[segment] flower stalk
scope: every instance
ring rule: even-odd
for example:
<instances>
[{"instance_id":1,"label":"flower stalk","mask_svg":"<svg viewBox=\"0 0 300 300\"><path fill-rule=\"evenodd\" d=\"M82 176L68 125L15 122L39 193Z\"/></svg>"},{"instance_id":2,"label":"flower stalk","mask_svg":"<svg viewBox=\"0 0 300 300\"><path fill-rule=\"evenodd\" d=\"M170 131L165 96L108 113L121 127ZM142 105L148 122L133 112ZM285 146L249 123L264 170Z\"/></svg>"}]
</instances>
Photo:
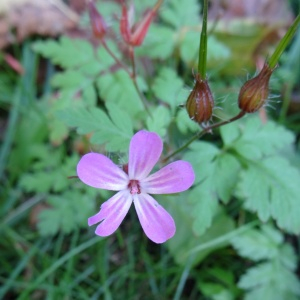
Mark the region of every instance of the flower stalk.
<instances>
[{"instance_id":1,"label":"flower stalk","mask_svg":"<svg viewBox=\"0 0 300 300\"><path fill-rule=\"evenodd\" d=\"M294 35L297 29L300 22L300 14L298 14L298 15L291 26L289 28L285 35L281 40L275 50L271 57L269 58L268 63L271 69L274 69L277 65L280 58L285 49L290 42Z\"/></svg>"},{"instance_id":2,"label":"flower stalk","mask_svg":"<svg viewBox=\"0 0 300 300\"><path fill-rule=\"evenodd\" d=\"M200 75L201 79L206 79L206 74L207 54L207 20L208 4L208 0L204 0L203 3L203 15L202 28L200 38L199 54L198 65L198 72Z\"/></svg>"},{"instance_id":3,"label":"flower stalk","mask_svg":"<svg viewBox=\"0 0 300 300\"><path fill-rule=\"evenodd\" d=\"M161 162L165 163L171 158L188 147L191 143L198 139L199 139L207 133L216 128L222 126L226 125L235 121L242 118L246 113L247 112L241 111L236 115L228 120L213 124L210 126L205 127L203 130L195 135L187 142L182 146L161 160L163 161Z\"/></svg>"}]
</instances>

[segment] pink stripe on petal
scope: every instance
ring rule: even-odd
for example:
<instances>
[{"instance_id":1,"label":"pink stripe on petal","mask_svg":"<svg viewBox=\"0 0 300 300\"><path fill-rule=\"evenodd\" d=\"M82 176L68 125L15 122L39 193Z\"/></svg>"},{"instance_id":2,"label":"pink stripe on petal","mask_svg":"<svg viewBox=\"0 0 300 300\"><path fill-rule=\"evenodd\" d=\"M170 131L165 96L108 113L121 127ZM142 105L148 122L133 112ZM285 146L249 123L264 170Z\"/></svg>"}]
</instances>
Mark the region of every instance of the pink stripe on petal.
<instances>
[{"instance_id":1,"label":"pink stripe on petal","mask_svg":"<svg viewBox=\"0 0 300 300\"><path fill-rule=\"evenodd\" d=\"M195 175L191 164L185 161L176 161L169 164L140 182L141 189L144 193L157 194L168 194L181 192L186 190L191 187L195 179Z\"/></svg>"},{"instance_id":2,"label":"pink stripe on petal","mask_svg":"<svg viewBox=\"0 0 300 300\"><path fill-rule=\"evenodd\" d=\"M125 217L131 205L132 201L132 195L127 191L121 191L116 194L111 198L105 202L101 205L100 212L90 218L89 218L88 222L89 226L102 221L97 227L95 233L100 236L107 236L111 234L116 231Z\"/></svg>"},{"instance_id":3,"label":"pink stripe on petal","mask_svg":"<svg viewBox=\"0 0 300 300\"><path fill-rule=\"evenodd\" d=\"M149 239L156 243L163 243L169 239L175 234L176 228L175 223L172 217L163 207L158 204L154 198L147 194L141 193L143 194L136 194L134 197L134 204L142 227L145 233Z\"/></svg>"},{"instance_id":4,"label":"pink stripe on petal","mask_svg":"<svg viewBox=\"0 0 300 300\"><path fill-rule=\"evenodd\" d=\"M128 175L116 165L108 158L102 154L94 153L88 153L82 157L77 166L77 174L80 180L86 184L93 187L98 188L116 191L126 189L128 184Z\"/></svg>"},{"instance_id":5,"label":"pink stripe on petal","mask_svg":"<svg viewBox=\"0 0 300 300\"><path fill-rule=\"evenodd\" d=\"M161 139L156 133L143 130L136 133L132 138L130 143L129 152L129 159L128 166L129 178L139 180L144 179L151 171L154 166L158 161L163 149L163 144Z\"/></svg>"}]
</instances>

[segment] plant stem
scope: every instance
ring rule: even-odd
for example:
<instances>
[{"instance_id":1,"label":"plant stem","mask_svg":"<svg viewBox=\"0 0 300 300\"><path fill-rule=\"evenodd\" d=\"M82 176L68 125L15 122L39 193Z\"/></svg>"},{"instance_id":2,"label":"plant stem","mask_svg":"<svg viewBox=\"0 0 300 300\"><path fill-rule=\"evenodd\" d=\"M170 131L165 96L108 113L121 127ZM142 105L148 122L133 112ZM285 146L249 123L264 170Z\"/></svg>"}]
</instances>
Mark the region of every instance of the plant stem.
<instances>
[{"instance_id":1,"label":"plant stem","mask_svg":"<svg viewBox=\"0 0 300 300\"><path fill-rule=\"evenodd\" d=\"M117 64L121 65L122 68L128 73L131 78L132 78L133 74L132 73L128 68L121 60L116 57L114 53L110 50L106 43L104 39L102 39L101 42L102 45L109 55L114 59Z\"/></svg>"},{"instance_id":2,"label":"plant stem","mask_svg":"<svg viewBox=\"0 0 300 300\"><path fill-rule=\"evenodd\" d=\"M151 118L151 114L147 106L147 101L144 96L144 95L139 88L138 83L137 85L136 74L136 69L135 58L134 47L130 46L129 50L131 62L132 68L131 78L134 86L139 96L146 111Z\"/></svg>"},{"instance_id":3,"label":"plant stem","mask_svg":"<svg viewBox=\"0 0 300 300\"><path fill-rule=\"evenodd\" d=\"M118 64L126 71L131 79L136 90L140 98L145 109L149 115L150 117L151 115L151 114L146 104L146 100L143 94L139 88L137 83L136 76L136 70L135 61L134 48L130 46L129 50L130 54L130 58L132 67L132 73L128 68L121 60L116 57L114 53L110 50L105 41L105 40L102 39L101 42L104 48L108 53L115 61Z\"/></svg>"},{"instance_id":4,"label":"plant stem","mask_svg":"<svg viewBox=\"0 0 300 300\"><path fill-rule=\"evenodd\" d=\"M172 157L186 148L194 141L200 138L208 132L216 128L233 122L243 117L246 113L247 112L241 111L240 110L239 114L232 118L228 120L213 124L213 125L206 127L200 132L195 135L186 143L175 151L170 154L163 159L162 162L164 163L166 162Z\"/></svg>"},{"instance_id":5,"label":"plant stem","mask_svg":"<svg viewBox=\"0 0 300 300\"><path fill-rule=\"evenodd\" d=\"M206 73L207 53L207 18L208 4L208 0L204 0L203 3L203 17L202 28L200 36L199 54L198 67L198 71L202 79L205 80L206 78Z\"/></svg>"},{"instance_id":6,"label":"plant stem","mask_svg":"<svg viewBox=\"0 0 300 300\"><path fill-rule=\"evenodd\" d=\"M271 69L275 68L277 64L280 57L287 46L293 37L295 33L300 22L300 13L289 28L285 35L281 40L276 48L274 52L268 61L269 65L269 66Z\"/></svg>"}]
</instances>

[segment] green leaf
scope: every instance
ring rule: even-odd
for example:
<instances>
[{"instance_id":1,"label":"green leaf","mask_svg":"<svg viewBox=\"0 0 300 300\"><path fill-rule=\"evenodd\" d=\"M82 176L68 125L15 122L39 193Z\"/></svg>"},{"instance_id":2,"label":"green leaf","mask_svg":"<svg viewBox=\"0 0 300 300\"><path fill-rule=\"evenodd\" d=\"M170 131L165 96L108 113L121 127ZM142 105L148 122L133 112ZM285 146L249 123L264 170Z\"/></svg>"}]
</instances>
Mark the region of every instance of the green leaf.
<instances>
[{"instance_id":1,"label":"green leaf","mask_svg":"<svg viewBox=\"0 0 300 300\"><path fill-rule=\"evenodd\" d=\"M261 162L248 162L248 167L241 174L241 179L238 186L238 196L246 201L244 203L245 208L258 213L259 218L264 222L265 222L271 217L275 219L279 227L280 227L290 232L298 234L300 233L300 197L299 199L300 191L300 175L299 170L290 165L284 158L278 156L274 156L264 160Z\"/></svg>"},{"instance_id":2,"label":"green leaf","mask_svg":"<svg viewBox=\"0 0 300 300\"><path fill-rule=\"evenodd\" d=\"M195 142L191 147L191 151L187 152L184 159L192 163L195 171L196 177L195 181L196 185L189 193L188 200L194 207L193 212L194 222L193 229L197 235L201 235L211 226L212 220L217 210L219 198L225 203L229 201L236 185L237 179L240 169L240 165L236 158L230 154L221 151L211 144L202 142Z\"/></svg>"},{"instance_id":3,"label":"green leaf","mask_svg":"<svg viewBox=\"0 0 300 300\"><path fill-rule=\"evenodd\" d=\"M194 264L196 264L203 260L206 256L217 249L225 246L229 241L224 241L199 251L195 254L189 254L189 252L199 245L203 245L212 241L220 237L233 230L234 226L232 219L229 218L220 208L213 221L212 226L201 236L196 235L193 229L193 213L194 207L185 201L185 192L177 196L160 196L159 198L165 199L169 201L160 201L164 207L168 210L174 219L177 226L175 236L166 243L167 246L171 254L179 265L184 265L191 259Z\"/></svg>"},{"instance_id":4,"label":"green leaf","mask_svg":"<svg viewBox=\"0 0 300 300\"><path fill-rule=\"evenodd\" d=\"M240 138L233 142L231 146L240 154L245 157L249 159L259 159L265 155L269 155L278 153L278 151L287 145L292 144L295 138L293 134L289 131L283 127L269 120L266 124L263 124L257 116L253 118L248 118L244 124L238 123L234 123L224 126L226 127L230 127L225 130L222 130L222 133L225 137L229 130L233 129L236 138L236 127L240 127ZM226 140L226 137L222 139Z\"/></svg>"},{"instance_id":5,"label":"green leaf","mask_svg":"<svg viewBox=\"0 0 300 300\"><path fill-rule=\"evenodd\" d=\"M147 34L144 42L142 47L137 48L136 52L138 56L148 56L149 58L165 60L172 55L175 48L176 42L176 33L171 29L165 26L154 24L152 24Z\"/></svg>"},{"instance_id":6,"label":"green leaf","mask_svg":"<svg viewBox=\"0 0 300 300\"><path fill-rule=\"evenodd\" d=\"M77 155L69 157L62 161L61 158L61 153L56 152L48 153L47 157L43 158L39 161L35 162L32 166L31 172L26 173L21 177L20 182L20 187L28 192L49 193L50 191L59 192L66 190L72 183L68 180L68 176L75 174L76 170L76 165L79 159ZM51 160L48 158L51 157Z\"/></svg>"},{"instance_id":7,"label":"green leaf","mask_svg":"<svg viewBox=\"0 0 300 300\"><path fill-rule=\"evenodd\" d=\"M178 96L182 90L184 86L184 84L182 80L173 69L165 67L160 70L158 75L154 80L152 89L156 97L162 101L168 103L173 110L183 101L186 101L186 99L180 99Z\"/></svg>"},{"instance_id":8,"label":"green leaf","mask_svg":"<svg viewBox=\"0 0 300 300\"><path fill-rule=\"evenodd\" d=\"M252 260L257 261L264 259L278 258L280 251L279 247L283 241L283 237L281 233L269 225L263 225L260 231L255 229L249 230L236 237L232 241L232 245L238 252L240 256L248 258Z\"/></svg>"},{"instance_id":9,"label":"green leaf","mask_svg":"<svg viewBox=\"0 0 300 300\"><path fill-rule=\"evenodd\" d=\"M146 121L147 129L150 131L156 132L158 134L163 138L166 134L167 128L171 120L170 112L166 107L162 106L158 106L154 111L153 110L150 117L149 115Z\"/></svg>"},{"instance_id":10,"label":"green leaf","mask_svg":"<svg viewBox=\"0 0 300 300\"><path fill-rule=\"evenodd\" d=\"M54 235L60 231L67 234L76 229L82 227L87 227L87 219L93 214L93 210L94 202L88 195L84 195L78 191L68 191L59 196L50 196L47 202L50 206L50 208L45 209L40 212L38 216L38 229L41 235L46 236L50 235Z\"/></svg>"},{"instance_id":11,"label":"green leaf","mask_svg":"<svg viewBox=\"0 0 300 300\"><path fill-rule=\"evenodd\" d=\"M200 236L212 225L212 221L218 210L218 201L217 196L211 188L210 184L207 179L205 182L199 185L189 192L188 196L188 200L193 207L192 213L191 214L194 220L193 225L193 231L196 235Z\"/></svg>"},{"instance_id":12,"label":"green leaf","mask_svg":"<svg viewBox=\"0 0 300 300\"><path fill-rule=\"evenodd\" d=\"M189 161L193 164L196 176L195 184L201 182L205 180L208 180L210 188L223 202L228 202L233 192L236 185L240 169L240 164L236 157L231 154L224 151L221 152L218 148L208 143L200 142L195 143L190 147L192 150L185 155L185 159Z\"/></svg>"},{"instance_id":13,"label":"green leaf","mask_svg":"<svg viewBox=\"0 0 300 300\"><path fill-rule=\"evenodd\" d=\"M199 288L204 295L210 299L215 300L233 300L234 298L233 294L222 285L221 284L206 282L202 282L199 284Z\"/></svg>"},{"instance_id":14,"label":"green leaf","mask_svg":"<svg viewBox=\"0 0 300 300\"><path fill-rule=\"evenodd\" d=\"M295 274L280 264L276 261L263 263L255 267L251 268L243 275L238 283L238 286L243 289L250 290L246 295L245 299L250 300L255 300L259 299L270 300L295 299L299 299L300 293L300 283L298 279Z\"/></svg>"},{"instance_id":15,"label":"green leaf","mask_svg":"<svg viewBox=\"0 0 300 300\"><path fill-rule=\"evenodd\" d=\"M190 150L184 156L184 160L186 160L190 162L193 166L196 175L195 184L196 184L202 181L207 178L211 174L213 169L211 166L214 159L220 152L220 151L217 147L210 143L204 142L194 142L189 148Z\"/></svg>"},{"instance_id":16,"label":"green leaf","mask_svg":"<svg viewBox=\"0 0 300 300\"><path fill-rule=\"evenodd\" d=\"M106 105L109 112L109 117L105 112L100 109L96 108L90 111L90 110L83 108L62 111L58 113L59 117L70 127L76 127L79 134L93 133L90 141L95 144L105 144L106 151L127 151L128 145L133 133L133 129L131 120L127 113L114 104L110 103Z\"/></svg>"},{"instance_id":17,"label":"green leaf","mask_svg":"<svg viewBox=\"0 0 300 300\"><path fill-rule=\"evenodd\" d=\"M189 117L187 111L184 109L180 109L177 114L176 117L175 122L176 120L176 124L179 130L182 134L186 134L189 132L199 132L200 128L200 127L197 123L192 121Z\"/></svg>"},{"instance_id":18,"label":"green leaf","mask_svg":"<svg viewBox=\"0 0 300 300\"><path fill-rule=\"evenodd\" d=\"M132 81L127 73L123 70L119 70L119 71L102 75L97 79L96 84L99 91L100 95L104 100L107 104L109 102L118 105L120 109L124 111L131 116L135 117L144 110L142 102L134 86ZM141 90L144 91L147 89L145 83L140 79L138 83Z\"/></svg>"},{"instance_id":19,"label":"green leaf","mask_svg":"<svg viewBox=\"0 0 300 300\"><path fill-rule=\"evenodd\" d=\"M87 63L94 59L94 54L92 46L88 41L81 39L71 39L67 37L63 36L58 40L60 41L55 41L51 39L44 41L39 41L34 43L33 47L34 51L38 52L43 56L52 60L52 62L66 68L76 67Z\"/></svg>"},{"instance_id":20,"label":"green leaf","mask_svg":"<svg viewBox=\"0 0 300 300\"><path fill-rule=\"evenodd\" d=\"M200 8L198 0L188 0L184 1L178 0L168 1L166 9L160 10L159 14L163 21L177 29L186 26L198 25L200 22L199 14L200 16Z\"/></svg>"}]
</instances>

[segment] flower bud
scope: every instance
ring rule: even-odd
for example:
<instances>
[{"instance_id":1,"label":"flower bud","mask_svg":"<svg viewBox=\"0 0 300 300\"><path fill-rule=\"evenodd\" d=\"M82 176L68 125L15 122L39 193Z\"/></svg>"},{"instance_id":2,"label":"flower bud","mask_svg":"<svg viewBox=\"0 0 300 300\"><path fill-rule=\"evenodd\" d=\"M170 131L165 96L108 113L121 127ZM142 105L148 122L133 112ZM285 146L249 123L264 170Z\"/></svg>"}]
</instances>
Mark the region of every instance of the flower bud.
<instances>
[{"instance_id":1,"label":"flower bud","mask_svg":"<svg viewBox=\"0 0 300 300\"><path fill-rule=\"evenodd\" d=\"M123 1L122 6L122 16L120 22L120 29L121 35L124 41L129 45L135 47L140 46L143 42L151 24L163 0L158 0L154 7L146 12L142 20L136 24L132 24L133 18L132 11L133 13L133 7L131 7L129 12Z\"/></svg>"},{"instance_id":2,"label":"flower bud","mask_svg":"<svg viewBox=\"0 0 300 300\"><path fill-rule=\"evenodd\" d=\"M262 69L259 74L255 77L247 81L242 87L240 91L238 99L239 107L242 111L249 113L255 112L261 108L265 103L268 97L269 91L269 81L274 69L272 69L265 63Z\"/></svg>"},{"instance_id":3,"label":"flower bud","mask_svg":"<svg viewBox=\"0 0 300 300\"><path fill-rule=\"evenodd\" d=\"M202 79L198 76L196 76L196 83L187 100L186 104L186 108L190 118L194 121L200 124L204 122L209 121L212 115L214 104L214 102L212 94L207 81Z\"/></svg>"},{"instance_id":4,"label":"flower bud","mask_svg":"<svg viewBox=\"0 0 300 300\"><path fill-rule=\"evenodd\" d=\"M107 26L103 18L97 10L97 9L93 1L94 0L89 0L88 3L88 10L90 18L90 20L94 36L100 39L102 39L105 35L107 31Z\"/></svg>"}]
</instances>

